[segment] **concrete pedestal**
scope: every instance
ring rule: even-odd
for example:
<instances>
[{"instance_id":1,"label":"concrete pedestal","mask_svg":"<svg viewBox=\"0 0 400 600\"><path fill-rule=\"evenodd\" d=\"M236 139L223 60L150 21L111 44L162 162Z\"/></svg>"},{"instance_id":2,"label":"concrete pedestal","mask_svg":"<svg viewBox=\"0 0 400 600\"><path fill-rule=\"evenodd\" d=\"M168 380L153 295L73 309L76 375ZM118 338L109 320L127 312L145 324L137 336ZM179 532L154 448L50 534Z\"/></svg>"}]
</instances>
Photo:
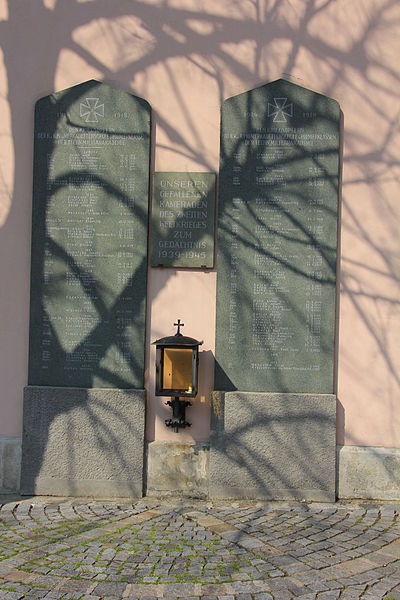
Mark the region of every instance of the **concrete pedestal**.
<instances>
[{"instance_id":1,"label":"concrete pedestal","mask_svg":"<svg viewBox=\"0 0 400 600\"><path fill-rule=\"evenodd\" d=\"M28 386L24 391L24 424L22 450L21 494L73 495L94 495L98 497L141 497L143 492L143 466L145 410L145 390L90 389Z\"/></svg>"},{"instance_id":2,"label":"concrete pedestal","mask_svg":"<svg viewBox=\"0 0 400 600\"><path fill-rule=\"evenodd\" d=\"M211 498L231 498L294 499L312 501L335 501L335 472L336 396L326 394L291 394L240 392L214 392L212 398L209 493Z\"/></svg>"}]
</instances>

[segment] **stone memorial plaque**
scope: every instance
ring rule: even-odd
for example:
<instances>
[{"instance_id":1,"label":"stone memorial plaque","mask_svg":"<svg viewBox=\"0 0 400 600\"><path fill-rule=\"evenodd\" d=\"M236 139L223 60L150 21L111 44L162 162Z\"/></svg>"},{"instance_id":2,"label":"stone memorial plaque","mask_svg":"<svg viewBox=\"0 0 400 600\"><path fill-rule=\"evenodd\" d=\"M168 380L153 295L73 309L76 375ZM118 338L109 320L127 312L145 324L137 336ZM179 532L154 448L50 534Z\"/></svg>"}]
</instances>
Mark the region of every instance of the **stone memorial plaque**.
<instances>
[{"instance_id":1,"label":"stone memorial plaque","mask_svg":"<svg viewBox=\"0 0 400 600\"><path fill-rule=\"evenodd\" d=\"M224 101L222 110L218 221L216 366L215 389L253 391L317 393L332 393L334 376L336 265L338 213L339 135L340 109L336 101L283 80L279 80Z\"/></svg>"},{"instance_id":2,"label":"stone memorial plaque","mask_svg":"<svg viewBox=\"0 0 400 600\"><path fill-rule=\"evenodd\" d=\"M212 268L214 264L214 233L215 211L215 182L216 178L214 173L177 173L171 172L165 173L159 172L154 174L153 181L151 266L202 268Z\"/></svg>"},{"instance_id":3,"label":"stone memorial plaque","mask_svg":"<svg viewBox=\"0 0 400 600\"><path fill-rule=\"evenodd\" d=\"M40 99L36 104L35 128L31 282L31 299L29 385L75 387L144 388L144 355L150 134L150 105L142 99L94 80Z\"/></svg>"}]
</instances>

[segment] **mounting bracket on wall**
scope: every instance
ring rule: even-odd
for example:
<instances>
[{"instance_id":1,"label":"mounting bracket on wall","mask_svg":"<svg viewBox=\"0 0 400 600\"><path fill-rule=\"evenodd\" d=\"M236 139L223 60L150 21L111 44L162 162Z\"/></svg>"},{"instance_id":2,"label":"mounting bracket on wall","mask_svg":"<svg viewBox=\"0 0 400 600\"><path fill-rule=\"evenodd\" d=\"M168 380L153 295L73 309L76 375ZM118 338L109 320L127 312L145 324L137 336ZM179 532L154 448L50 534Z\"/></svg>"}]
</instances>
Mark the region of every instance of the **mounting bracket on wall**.
<instances>
[{"instance_id":1,"label":"mounting bracket on wall","mask_svg":"<svg viewBox=\"0 0 400 600\"><path fill-rule=\"evenodd\" d=\"M191 423L186 421L185 412L187 407L192 405L192 403L188 401L180 400L179 397L176 397L166 402L166 404L172 407L173 414L171 419L165 419L165 423L167 427L173 427L175 432L179 432L179 428L191 427Z\"/></svg>"}]
</instances>

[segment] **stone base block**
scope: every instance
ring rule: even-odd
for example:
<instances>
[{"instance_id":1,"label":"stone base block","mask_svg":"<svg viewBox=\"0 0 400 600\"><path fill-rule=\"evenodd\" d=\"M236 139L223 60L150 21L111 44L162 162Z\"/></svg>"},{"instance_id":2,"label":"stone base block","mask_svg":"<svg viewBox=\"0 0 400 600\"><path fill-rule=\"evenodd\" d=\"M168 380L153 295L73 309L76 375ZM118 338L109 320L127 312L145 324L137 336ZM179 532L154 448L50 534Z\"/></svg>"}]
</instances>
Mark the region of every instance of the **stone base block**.
<instances>
[{"instance_id":1,"label":"stone base block","mask_svg":"<svg viewBox=\"0 0 400 600\"><path fill-rule=\"evenodd\" d=\"M229 498L294 499L312 501L335 501L336 425L336 396L324 395L239 392L213 392L212 399L209 494L211 498Z\"/></svg>"},{"instance_id":2,"label":"stone base block","mask_svg":"<svg viewBox=\"0 0 400 600\"><path fill-rule=\"evenodd\" d=\"M7 494L19 492L20 482L21 449L21 437L0 437L0 494Z\"/></svg>"},{"instance_id":3,"label":"stone base block","mask_svg":"<svg viewBox=\"0 0 400 600\"><path fill-rule=\"evenodd\" d=\"M209 443L180 443L155 441L148 444L147 449L147 495L176 495L188 497L203 498L208 497L209 453Z\"/></svg>"},{"instance_id":4,"label":"stone base block","mask_svg":"<svg viewBox=\"0 0 400 600\"><path fill-rule=\"evenodd\" d=\"M350 498L385 500L400 500L400 449L375 447L345 446L339 446L337 450L338 474L338 497L343 499Z\"/></svg>"},{"instance_id":5,"label":"stone base block","mask_svg":"<svg viewBox=\"0 0 400 600\"><path fill-rule=\"evenodd\" d=\"M145 390L59 388L30 386L24 389L24 401L21 488L21 494L64 495L94 495L100 497L141 497L143 492L143 469L145 413Z\"/></svg>"}]
</instances>

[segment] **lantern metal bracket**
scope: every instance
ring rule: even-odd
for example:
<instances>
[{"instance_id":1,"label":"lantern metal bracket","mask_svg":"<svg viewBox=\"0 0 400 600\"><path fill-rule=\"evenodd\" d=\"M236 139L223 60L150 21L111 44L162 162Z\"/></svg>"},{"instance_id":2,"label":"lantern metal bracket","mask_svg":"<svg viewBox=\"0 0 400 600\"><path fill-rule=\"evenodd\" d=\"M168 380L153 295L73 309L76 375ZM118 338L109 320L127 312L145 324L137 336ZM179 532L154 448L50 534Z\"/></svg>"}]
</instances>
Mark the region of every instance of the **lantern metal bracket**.
<instances>
[{"instance_id":1,"label":"lantern metal bracket","mask_svg":"<svg viewBox=\"0 0 400 600\"><path fill-rule=\"evenodd\" d=\"M172 418L164 420L167 427L173 427L176 434L179 430L179 428L191 427L191 423L187 422L185 416L185 411L187 406L192 406L191 402L184 400L180 400L178 396L166 402L166 404L172 407L173 414Z\"/></svg>"}]
</instances>

